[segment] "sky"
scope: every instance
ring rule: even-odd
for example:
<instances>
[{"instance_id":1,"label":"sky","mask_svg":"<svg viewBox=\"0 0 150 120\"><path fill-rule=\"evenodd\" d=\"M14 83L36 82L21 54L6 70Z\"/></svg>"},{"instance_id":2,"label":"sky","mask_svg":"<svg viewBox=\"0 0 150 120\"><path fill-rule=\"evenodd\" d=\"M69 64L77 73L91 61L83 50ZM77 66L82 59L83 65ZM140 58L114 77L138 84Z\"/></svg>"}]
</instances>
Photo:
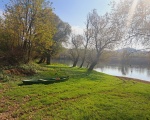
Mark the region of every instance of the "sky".
<instances>
[{"instance_id":1,"label":"sky","mask_svg":"<svg viewBox=\"0 0 150 120\"><path fill-rule=\"evenodd\" d=\"M51 5L55 8L54 12L65 22L68 22L71 26L74 32L76 32L78 34L82 33L85 26L86 18L87 14L93 10L93 9L97 9L97 12L100 14L104 14L108 11L110 10L110 6L107 4L109 4L111 0L51 0L52 3L53 1L53 5Z\"/></svg>"},{"instance_id":2,"label":"sky","mask_svg":"<svg viewBox=\"0 0 150 120\"><path fill-rule=\"evenodd\" d=\"M84 23L87 15L92 9L97 9L98 13L100 14L104 14L109 8L108 4L110 3L110 0L51 0L53 3L53 7L55 8L54 12L58 15L59 15L61 19L65 21L70 23L71 25L84 27Z\"/></svg>"},{"instance_id":3,"label":"sky","mask_svg":"<svg viewBox=\"0 0 150 120\"><path fill-rule=\"evenodd\" d=\"M74 31L80 34L81 32L82 34L83 29L85 26L86 18L87 14L93 10L94 9L96 9L100 16L104 14L110 10L110 6L108 4L112 1L110 0L51 0L49 1L53 3L52 6L54 8L54 12L65 22L68 22L71 26ZM2 11L4 11L5 5L7 3L9 3L9 0L0 0L0 15L2 15Z\"/></svg>"}]
</instances>

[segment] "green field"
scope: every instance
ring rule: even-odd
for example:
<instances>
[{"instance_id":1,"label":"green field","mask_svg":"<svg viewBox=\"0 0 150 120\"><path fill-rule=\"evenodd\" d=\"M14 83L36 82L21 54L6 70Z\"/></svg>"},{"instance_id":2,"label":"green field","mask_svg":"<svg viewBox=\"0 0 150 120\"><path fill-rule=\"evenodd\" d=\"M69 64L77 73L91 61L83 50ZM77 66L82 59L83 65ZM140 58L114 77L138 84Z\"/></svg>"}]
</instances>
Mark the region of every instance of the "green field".
<instances>
[{"instance_id":1,"label":"green field","mask_svg":"<svg viewBox=\"0 0 150 120\"><path fill-rule=\"evenodd\" d=\"M45 65L39 66L36 71L38 73L31 77L24 76L20 77L14 76L12 81L10 77L8 82L0 83L0 119L2 120L6 119L11 120L11 119L24 120L86 120L150 120L150 84L134 81L121 80L121 79L108 75L94 71L89 73L86 69L73 68L63 65L59 65L43 66ZM24 85L20 85L22 79L28 79L32 78L36 79L41 78L46 79L52 77L63 76L65 75L69 75L69 80L65 82L55 83L46 85L44 84Z\"/></svg>"}]
</instances>

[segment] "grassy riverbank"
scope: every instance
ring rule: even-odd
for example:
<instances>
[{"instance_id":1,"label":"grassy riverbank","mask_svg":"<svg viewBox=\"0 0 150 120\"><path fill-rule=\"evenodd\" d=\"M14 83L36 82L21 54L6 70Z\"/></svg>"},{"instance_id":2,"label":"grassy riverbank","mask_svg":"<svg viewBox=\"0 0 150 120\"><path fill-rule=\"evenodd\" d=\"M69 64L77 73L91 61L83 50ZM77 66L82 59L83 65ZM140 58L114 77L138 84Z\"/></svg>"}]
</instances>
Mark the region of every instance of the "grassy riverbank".
<instances>
[{"instance_id":1,"label":"grassy riverbank","mask_svg":"<svg viewBox=\"0 0 150 120\"><path fill-rule=\"evenodd\" d=\"M0 83L0 120L9 119L18 119L25 120L29 119L36 120L66 119L71 120L92 120L96 119L101 120L146 120L150 120L150 84L140 82L136 81L122 79L94 71L90 73L87 72L86 69L71 68L67 66L63 65L52 65L50 66L39 66L39 68L34 76L26 77L21 77L21 79L40 78L47 79L47 78L60 76L69 75L70 77L69 81L45 85L43 84L26 85L18 86L21 82L19 77L17 81L13 80L14 81L8 80L10 81L4 83Z\"/></svg>"}]
</instances>

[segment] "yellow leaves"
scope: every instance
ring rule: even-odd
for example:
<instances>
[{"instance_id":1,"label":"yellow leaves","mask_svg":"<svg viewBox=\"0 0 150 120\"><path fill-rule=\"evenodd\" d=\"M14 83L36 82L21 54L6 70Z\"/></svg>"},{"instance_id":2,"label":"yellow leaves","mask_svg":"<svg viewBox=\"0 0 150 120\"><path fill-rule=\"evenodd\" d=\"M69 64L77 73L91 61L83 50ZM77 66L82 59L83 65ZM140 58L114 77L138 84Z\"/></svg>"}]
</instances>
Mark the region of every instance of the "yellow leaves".
<instances>
[{"instance_id":1,"label":"yellow leaves","mask_svg":"<svg viewBox=\"0 0 150 120\"><path fill-rule=\"evenodd\" d=\"M50 49L54 44L53 37L56 32L56 24L54 18L54 14L52 10L52 8L45 4L47 2L44 0L12 0L10 6L9 5L7 11L5 14L5 26L6 32L8 32L11 36L12 39L10 39L11 42L11 40L21 46L21 45L25 45L25 41L27 41L26 49L30 49L31 47L29 46L33 46L31 50L33 50L37 49L43 51L46 49Z\"/></svg>"},{"instance_id":2,"label":"yellow leaves","mask_svg":"<svg viewBox=\"0 0 150 120\"><path fill-rule=\"evenodd\" d=\"M46 9L42 10L42 11L38 13L38 18L36 20L36 32L38 35L36 40L38 40L39 44L41 44L45 49L49 49L54 43L54 41L52 39L54 35L56 32L56 26L55 26L53 18L54 18L51 9Z\"/></svg>"}]
</instances>

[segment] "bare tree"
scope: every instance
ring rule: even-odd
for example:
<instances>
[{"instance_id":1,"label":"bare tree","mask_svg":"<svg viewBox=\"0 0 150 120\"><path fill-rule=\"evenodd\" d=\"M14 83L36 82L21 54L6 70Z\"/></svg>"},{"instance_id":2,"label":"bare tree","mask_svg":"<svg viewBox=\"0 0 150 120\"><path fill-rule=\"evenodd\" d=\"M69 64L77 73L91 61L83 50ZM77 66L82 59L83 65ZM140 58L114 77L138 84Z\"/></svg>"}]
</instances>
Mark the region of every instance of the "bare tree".
<instances>
[{"instance_id":1,"label":"bare tree","mask_svg":"<svg viewBox=\"0 0 150 120\"><path fill-rule=\"evenodd\" d=\"M137 35L135 36L138 41L138 43L142 45L144 48L149 49L150 49L150 1L144 0L139 0L138 4L137 2L137 7L136 7L134 16L133 20L133 24L135 24L134 29L133 27L133 32ZM135 43L136 42L132 43L135 44Z\"/></svg>"},{"instance_id":2,"label":"bare tree","mask_svg":"<svg viewBox=\"0 0 150 120\"><path fill-rule=\"evenodd\" d=\"M90 21L89 16L88 14L86 24L86 28L84 32L84 36L85 36L83 40L84 40L83 43L84 48L84 52L82 58L80 67L81 69L85 61L87 53L87 50L90 40L92 37L90 26Z\"/></svg>"},{"instance_id":3,"label":"bare tree","mask_svg":"<svg viewBox=\"0 0 150 120\"><path fill-rule=\"evenodd\" d=\"M122 24L124 24L123 28L127 30L126 31L124 35L124 38L128 44L125 45L133 45L133 46L138 48L138 47L142 48L141 47L148 49L150 49L150 1L146 0L123 0L118 3L119 4L114 5L113 13L114 11L116 15L117 14L120 15L120 19L122 19Z\"/></svg>"},{"instance_id":4,"label":"bare tree","mask_svg":"<svg viewBox=\"0 0 150 120\"><path fill-rule=\"evenodd\" d=\"M89 19L90 19L90 23L92 31L92 42L96 51L96 56L88 69L89 70L91 71L99 61L101 56L105 49L106 50L111 49L115 47L117 44L121 42L122 38L123 31L122 33L121 29L121 25L119 24L119 20L117 20L117 18L110 14L106 14L103 16L99 16L96 11L97 10L93 10L90 14Z\"/></svg>"},{"instance_id":5,"label":"bare tree","mask_svg":"<svg viewBox=\"0 0 150 120\"><path fill-rule=\"evenodd\" d=\"M80 52L79 51L81 47L81 46L83 43L82 44L83 40L83 36L79 35L72 35L71 38L72 49L70 51L71 57L72 55L73 62L73 66L74 68L77 64L79 60Z\"/></svg>"}]
</instances>

